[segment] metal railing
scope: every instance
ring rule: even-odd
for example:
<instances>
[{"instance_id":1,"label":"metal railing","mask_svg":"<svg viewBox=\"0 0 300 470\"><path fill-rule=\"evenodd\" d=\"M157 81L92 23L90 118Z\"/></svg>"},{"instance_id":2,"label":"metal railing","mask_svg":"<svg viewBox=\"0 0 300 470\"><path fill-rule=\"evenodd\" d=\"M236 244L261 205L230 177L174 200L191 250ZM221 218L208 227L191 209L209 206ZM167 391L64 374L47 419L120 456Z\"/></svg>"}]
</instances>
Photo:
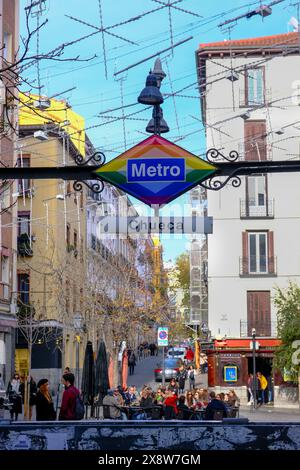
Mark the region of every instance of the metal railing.
<instances>
[{"instance_id":1,"label":"metal railing","mask_svg":"<svg viewBox=\"0 0 300 470\"><path fill-rule=\"evenodd\" d=\"M240 257L239 262L239 270L240 276L277 276L277 257L261 256L249 256L247 257Z\"/></svg>"},{"instance_id":2,"label":"metal railing","mask_svg":"<svg viewBox=\"0 0 300 470\"><path fill-rule=\"evenodd\" d=\"M253 199L249 198L250 199L240 199L240 218L274 218L274 200L270 199L266 200L264 205L257 205Z\"/></svg>"},{"instance_id":3,"label":"metal railing","mask_svg":"<svg viewBox=\"0 0 300 470\"><path fill-rule=\"evenodd\" d=\"M254 321L240 320L240 337L247 337L252 338L252 329L255 328L256 332L256 337L277 337L277 321L267 320L258 320Z\"/></svg>"}]
</instances>

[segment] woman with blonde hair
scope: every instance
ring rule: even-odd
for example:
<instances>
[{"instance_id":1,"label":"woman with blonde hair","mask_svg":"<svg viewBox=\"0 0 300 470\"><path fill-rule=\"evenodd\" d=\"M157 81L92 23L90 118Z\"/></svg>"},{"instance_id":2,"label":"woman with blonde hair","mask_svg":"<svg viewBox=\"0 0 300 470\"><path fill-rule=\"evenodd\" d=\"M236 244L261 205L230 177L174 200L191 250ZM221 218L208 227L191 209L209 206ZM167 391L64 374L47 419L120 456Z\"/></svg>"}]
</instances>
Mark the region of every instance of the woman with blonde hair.
<instances>
[{"instance_id":1,"label":"woman with blonde hair","mask_svg":"<svg viewBox=\"0 0 300 470\"><path fill-rule=\"evenodd\" d=\"M47 379L41 379L38 383L37 387L39 388L38 392L36 396L36 421L52 421L56 420L56 413L54 409L53 401L49 391L49 383Z\"/></svg>"}]
</instances>

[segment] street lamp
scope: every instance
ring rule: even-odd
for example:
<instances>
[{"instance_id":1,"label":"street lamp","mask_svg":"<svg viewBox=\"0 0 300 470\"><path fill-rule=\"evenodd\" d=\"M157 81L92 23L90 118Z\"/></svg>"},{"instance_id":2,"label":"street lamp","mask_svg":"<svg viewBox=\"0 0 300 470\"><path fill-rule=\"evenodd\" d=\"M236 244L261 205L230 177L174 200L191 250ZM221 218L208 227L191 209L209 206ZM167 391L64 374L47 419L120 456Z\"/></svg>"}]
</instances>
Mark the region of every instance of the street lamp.
<instances>
[{"instance_id":1,"label":"street lamp","mask_svg":"<svg viewBox=\"0 0 300 470\"><path fill-rule=\"evenodd\" d=\"M82 331L82 323L83 317L78 311L74 316L73 320L73 324L75 332L76 346L76 382L78 389L79 387L80 378L79 365L79 351L80 341L81 339L80 334Z\"/></svg>"},{"instance_id":2,"label":"street lamp","mask_svg":"<svg viewBox=\"0 0 300 470\"><path fill-rule=\"evenodd\" d=\"M153 72L151 70L146 80L146 85L140 94L138 98L138 102L144 104L153 106L152 118L150 120L146 128L146 132L159 135L163 133L169 132L169 128L166 122L163 117L163 112L160 106L163 102L163 97L160 91L161 82L166 76L165 72L162 69L161 62L159 58L155 61Z\"/></svg>"},{"instance_id":3,"label":"street lamp","mask_svg":"<svg viewBox=\"0 0 300 470\"><path fill-rule=\"evenodd\" d=\"M256 329L254 328L252 328L252 344L253 364L253 410L257 409L256 408L257 398L257 386L256 367Z\"/></svg>"}]
</instances>

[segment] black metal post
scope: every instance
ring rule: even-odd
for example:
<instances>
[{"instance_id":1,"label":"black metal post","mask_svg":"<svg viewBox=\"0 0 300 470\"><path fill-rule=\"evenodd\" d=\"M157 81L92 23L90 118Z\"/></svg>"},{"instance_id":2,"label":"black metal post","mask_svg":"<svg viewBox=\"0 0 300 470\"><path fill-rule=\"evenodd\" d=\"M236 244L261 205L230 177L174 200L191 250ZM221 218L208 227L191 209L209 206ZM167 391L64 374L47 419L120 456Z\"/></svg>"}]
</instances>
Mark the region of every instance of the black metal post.
<instances>
[{"instance_id":1,"label":"black metal post","mask_svg":"<svg viewBox=\"0 0 300 470\"><path fill-rule=\"evenodd\" d=\"M163 356L162 359L162 386L165 386L165 346L163 346L162 349Z\"/></svg>"}]
</instances>

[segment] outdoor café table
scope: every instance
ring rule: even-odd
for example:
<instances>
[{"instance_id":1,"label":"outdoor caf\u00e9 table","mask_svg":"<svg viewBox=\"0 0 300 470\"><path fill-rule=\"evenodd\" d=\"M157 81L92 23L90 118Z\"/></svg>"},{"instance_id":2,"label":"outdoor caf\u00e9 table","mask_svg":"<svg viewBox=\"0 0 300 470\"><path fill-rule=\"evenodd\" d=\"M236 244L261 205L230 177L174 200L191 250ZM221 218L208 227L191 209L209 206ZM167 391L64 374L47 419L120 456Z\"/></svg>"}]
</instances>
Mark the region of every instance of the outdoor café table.
<instances>
[{"instance_id":1,"label":"outdoor caf\u00e9 table","mask_svg":"<svg viewBox=\"0 0 300 470\"><path fill-rule=\"evenodd\" d=\"M142 413L146 411L145 408L144 408L140 406L133 406L125 405L121 407L122 411L124 411L126 414L129 420L131 420L134 413Z\"/></svg>"}]
</instances>

